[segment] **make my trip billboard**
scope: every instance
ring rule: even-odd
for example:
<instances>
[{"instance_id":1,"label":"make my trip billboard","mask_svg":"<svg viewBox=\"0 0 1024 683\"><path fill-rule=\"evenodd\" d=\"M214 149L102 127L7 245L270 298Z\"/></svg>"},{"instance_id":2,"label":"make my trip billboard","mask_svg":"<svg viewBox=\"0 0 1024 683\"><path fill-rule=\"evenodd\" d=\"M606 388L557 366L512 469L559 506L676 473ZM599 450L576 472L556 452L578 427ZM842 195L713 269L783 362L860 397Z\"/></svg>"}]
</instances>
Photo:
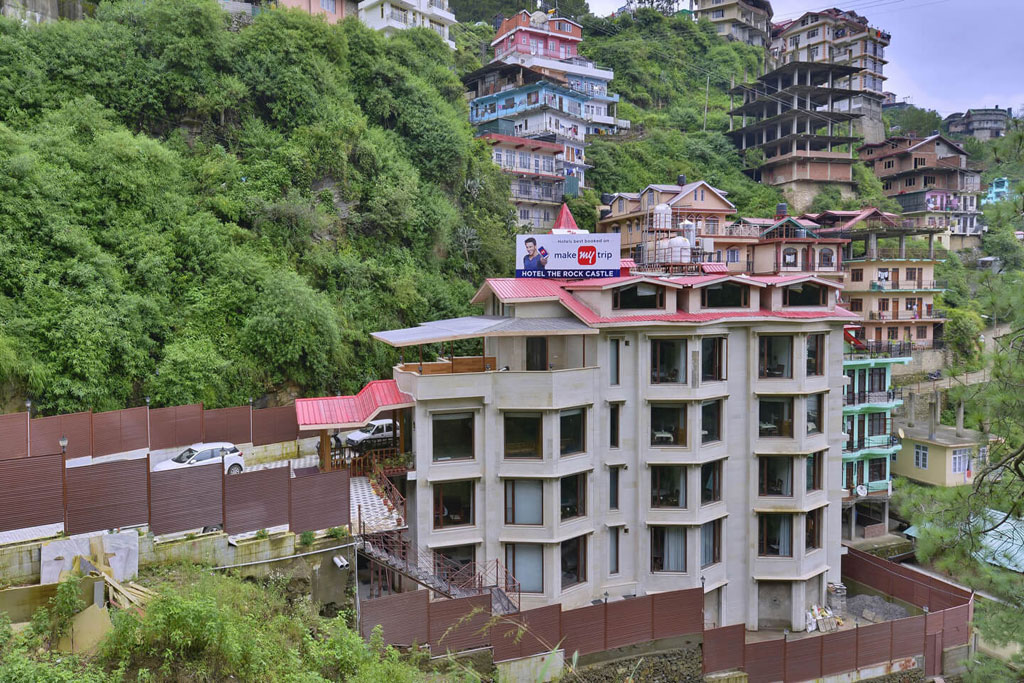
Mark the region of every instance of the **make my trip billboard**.
<instances>
[{"instance_id":1,"label":"make my trip billboard","mask_svg":"<svg viewBox=\"0 0 1024 683\"><path fill-rule=\"evenodd\" d=\"M616 233L583 234L570 234L517 235L516 252L516 278L549 278L574 279L616 277L620 276L620 235Z\"/></svg>"}]
</instances>

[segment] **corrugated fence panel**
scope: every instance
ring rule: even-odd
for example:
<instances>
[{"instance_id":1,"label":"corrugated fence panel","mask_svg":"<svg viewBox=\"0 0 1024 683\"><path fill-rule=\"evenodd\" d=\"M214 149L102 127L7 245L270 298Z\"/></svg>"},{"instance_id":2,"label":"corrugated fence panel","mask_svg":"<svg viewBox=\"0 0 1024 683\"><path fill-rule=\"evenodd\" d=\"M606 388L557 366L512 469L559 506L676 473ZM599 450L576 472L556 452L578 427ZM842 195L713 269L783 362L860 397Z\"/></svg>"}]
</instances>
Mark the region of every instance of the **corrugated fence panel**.
<instances>
[{"instance_id":1,"label":"corrugated fence panel","mask_svg":"<svg viewBox=\"0 0 1024 683\"><path fill-rule=\"evenodd\" d=\"M93 442L92 453L95 457L139 449L149 448L148 416L146 407L133 408L94 414L92 420Z\"/></svg>"},{"instance_id":2,"label":"corrugated fence panel","mask_svg":"<svg viewBox=\"0 0 1024 683\"><path fill-rule=\"evenodd\" d=\"M891 659L891 622L886 622L857 628L857 669L872 665L887 662Z\"/></svg>"},{"instance_id":3,"label":"corrugated fence panel","mask_svg":"<svg viewBox=\"0 0 1024 683\"><path fill-rule=\"evenodd\" d=\"M818 637L809 637L787 642L785 646L785 681L801 681L817 679L821 677L821 655L822 639Z\"/></svg>"},{"instance_id":4,"label":"corrugated fence panel","mask_svg":"<svg viewBox=\"0 0 1024 683\"><path fill-rule=\"evenodd\" d=\"M893 659L915 656L923 654L924 647L925 617L922 615L901 619L893 622L893 648L892 655Z\"/></svg>"},{"instance_id":5,"label":"corrugated fence panel","mask_svg":"<svg viewBox=\"0 0 1024 683\"><path fill-rule=\"evenodd\" d=\"M172 533L209 526L217 526L223 524L222 486L223 468L219 462L186 468L150 473L150 530L155 534Z\"/></svg>"},{"instance_id":6,"label":"corrugated fence panel","mask_svg":"<svg viewBox=\"0 0 1024 683\"><path fill-rule=\"evenodd\" d=\"M900 575L893 576L891 595L901 600L915 604L919 607L923 607L926 603L916 603L917 594L915 590L916 582L908 577Z\"/></svg>"},{"instance_id":7,"label":"corrugated fence panel","mask_svg":"<svg viewBox=\"0 0 1024 683\"><path fill-rule=\"evenodd\" d=\"M231 475L225 478L225 518L224 530L230 534L237 534L271 527L288 523L289 507L289 489L290 467L277 467L268 469Z\"/></svg>"},{"instance_id":8,"label":"corrugated fence panel","mask_svg":"<svg viewBox=\"0 0 1024 683\"><path fill-rule=\"evenodd\" d=\"M149 418L150 440L150 449L158 449L180 447L203 441L202 424L203 409L201 404L192 404L155 409L151 409Z\"/></svg>"},{"instance_id":9,"label":"corrugated fence panel","mask_svg":"<svg viewBox=\"0 0 1024 683\"><path fill-rule=\"evenodd\" d=\"M67 501L67 534L75 534L103 530L144 523L148 521L147 473L148 459L133 459L69 468L66 473Z\"/></svg>"},{"instance_id":10,"label":"corrugated fence panel","mask_svg":"<svg viewBox=\"0 0 1024 683\"><path fill-rule=\"evenodd\" d=\"M594 605L563 612L561 616L561 623L564 648L567 658L571 658L574 652L578 652L581 656L605 649L605 605Z\"/></svg>"},{"instance_id":11,"label":"corrugated fence panel","mask_svg":"<svg viewBox=\"0 0 1024 683\"><path fill-rule=\"evenodd\" d=\"M31 423L31 447L30 451L32 456L61 454L59 439L64 435L67 439L66 458L90 457L92 453L92 416L89 411L72 414L33 419Z\"/></svg>"},{"instance_id":12,"label":"corrugated fence panel","mask_svg":"<svg viewBox=\"0 0 1024 683\"><path fill-rule=\"evenodd\" d=\"M926 621L926 634L942 633L944 624L944 612L939 612L935 613L929 613L925 615Z\"/></svg>"},{"instance_id":13,"label":"corrugated fence panel","mask_svg":"<svg viewBox=\"0 0 1024 683\"><path fill-rule=\"evenodd\" d=\"M308 530L318 530L350 524L349 470L339 470L328 472L319 472L300 476L297 469L296 476L291 482L292 486L289 523L291 532L298 533Z\"/></svg>"},{"instance_id":14,"label":"corrugated fence panel","mask_svg":"<svg viewBox=\"0 0 1024 683\"><path fill-rule=\"evenodd\" d=\"M783 659L781 655L784 645L782 640L776 640L745 644L745 669L748 675L750 683L771 683L784 680Z\"/></svg>"},{"instance_id":15,"label":"corrugated fence panel","mask_svg":"<svg viewBox=\"0 0 1024 683\"><path fill-rule=\"evenodd\" d=\"M629 599L619 600L607 603L606 624L606 646L608 650L636 643L645 642L652 639L652 609L650 596L645 596Z\"/></svg>"},{"instance_id":16,"label":"corrugated fence panel","mask_svg":"<svg viewBox=\"0 0 1024 683\"><path fill-rule=\"evenodd\" d=\"M298 425L294 405L256 410L252 411L252 423L253 445L261 445L291 441L298 439Z\"/></svg>"},{"instance_id":17,"label":"corrugated fence panel","mask_svg":"<svg viewBox=\"0 0 1024 683\"><path fill-rule=\"evenodd\" d=\"M491 616L491 595L480 595L464 598L440 600L429 603L429 638L432 654L437 655L447 651L455 652L489 646L490 638L486 626ZM466 617L475 612L472 617Z\"/></svg>"},{"instance_id":18,"label":"corrugated fence panel","mask_svg":"<svg viewBox=\"0 0 1024 683\"><path fill-rule=\"evenodd\" d=\"M968 617L969 608L967 604L949 609L944 612L943 637L943 648L946 649L955 646L967 644L969 640Z\"/></svg>"},{"instance_id":19,"label":"corrugated fence panel","mask_svg":"<svg viewBox=\"0 0 1024 683\"><path fill-rule=\"evenodd\" d=\"M736 625L706 630L703 634L703 673L711 673L735 669L742 669L744 665L745 627L742 623Z\"/></svg>"},{"instance_id":20,"label":"corrugated fence panel","mask_svg":"<svg viewBox=\"0 0 1024 683\"><path fill-rule=\"evenodd\" d=\"M653 638L657 639L702 632L703 627L703 598L701 589L689 589L653 595Z\"/></svg>"},{"instance_id":21,"label":"corrugated fence panel","mask_svg":"<svg viewBox=\"0 0 1024 683\"><path fill-rule=\"evenodd\" d=\"M560 639L560 606L555 604L509 616L492 628L490 637L494 661L506 661L551 651L557 647Z\"/></svg>"},{"instance_id":22,"label":"corrugated fence panel","mask_svg":"<svg viewBox=\"0 0 1024 683\"><path fill-rule=\"evenodd\" d=\"M249 406L205 410L203 416L204 435L203 440L208 442L225 441L236 444L249 443L251 439L251 410Z\"/></svg>"},{"instance_id":23,"label":"corrugated fence panel","mask_svg":"<svg viewBox=\"0 0 1024 683\"><path fill-rule=\"evenodd\" d=\"M22 413L13 413L5 415L0 415L0 460L20 458L26 457L28 453L28 412Z\"/></svg>"},{"instance_id":24,"label":"corrugated fence panel","mask_svg":"<svg viewBox=\"0 0 1024 683\"><path fill-rule=\"evenodd\" d=\"M822 636L822 676L828 676L849 671L857 670L857 635L855 631L850 630L829 634Z\"/></svg>"},{"instance_id":25,"label":"corrugated fence panel","mask_svg":"<svg viewBox=\"0 0 1024 683\"><path fill-rule=\"evenodd\" d=\"M3 502L0 506L0 531L63 522L63 484L61 476L62 459L59 455L0 461L0 488L3 492Z\"/></svg>"},{"instance_id":26,"label":"corrugated fence panel","mask_svg":"<svg viewBox=\"0 0 1024 683\"><path fill-rule=\"evenodd\" d=\"M428 640L428 606L429 590L416 590L408 592L360 601L360 633L365 638L370 638L374 626L381 625L384 642L391 645L409 646L414 643L425 644Z\"/></svg>"}]
</instances>

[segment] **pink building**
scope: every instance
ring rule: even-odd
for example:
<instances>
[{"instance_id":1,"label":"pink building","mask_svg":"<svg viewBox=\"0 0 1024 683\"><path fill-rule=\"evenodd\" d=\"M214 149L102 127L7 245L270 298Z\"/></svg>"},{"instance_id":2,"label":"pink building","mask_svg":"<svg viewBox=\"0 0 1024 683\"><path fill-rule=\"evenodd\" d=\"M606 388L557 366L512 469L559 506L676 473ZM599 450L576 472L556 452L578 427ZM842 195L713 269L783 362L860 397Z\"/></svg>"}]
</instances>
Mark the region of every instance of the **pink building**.
<instances>
[{"instance_id":1,"label":"pink building","mask_svg":"<svg viewBox=\"0 0 1024 683\"><path fill-rule=\"evenodd\" d=\"M548 57L561 60L577 57L577 47L582 38L582 26L571 20L557 17L543 22L535 20L528 11L522 10L517 14L503 21L497 32L497 38L490 44L494 49L496 59L501 59L507 55L514 53Z\"/></svg>"},{"instance_id":2,"label":"pink building","mask_svg":"<svg viewBox=\"0 0 1024 683\"><path fill-rule=\"evenodd\" d=\"M350 0L278 0L278 6L299 9L313 15L323 15L329 23L335 23L347 17L357 15L357 2Z\"/></svg>"}]
</instances>

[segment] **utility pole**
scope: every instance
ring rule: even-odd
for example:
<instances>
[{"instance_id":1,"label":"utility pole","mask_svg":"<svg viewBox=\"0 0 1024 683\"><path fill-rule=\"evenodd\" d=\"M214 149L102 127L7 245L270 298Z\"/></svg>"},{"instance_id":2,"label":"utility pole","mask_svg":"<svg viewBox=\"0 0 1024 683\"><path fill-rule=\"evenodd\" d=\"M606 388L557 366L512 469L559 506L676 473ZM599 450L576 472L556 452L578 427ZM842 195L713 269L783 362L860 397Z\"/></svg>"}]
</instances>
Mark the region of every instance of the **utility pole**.
<instances>
[{"instance_id":1,"label":"utility pole","mask_svg":"<svg viewBox=\"0 0 1024 683\"><path fill-rule=\"evenodd\" d=\"M710 75L707 76L706 93L706 99L705 103L704 114L703 131L707 132L706 131L707 118L708 110L709 92L710 80Z\"/></svg>"}]
</instances>

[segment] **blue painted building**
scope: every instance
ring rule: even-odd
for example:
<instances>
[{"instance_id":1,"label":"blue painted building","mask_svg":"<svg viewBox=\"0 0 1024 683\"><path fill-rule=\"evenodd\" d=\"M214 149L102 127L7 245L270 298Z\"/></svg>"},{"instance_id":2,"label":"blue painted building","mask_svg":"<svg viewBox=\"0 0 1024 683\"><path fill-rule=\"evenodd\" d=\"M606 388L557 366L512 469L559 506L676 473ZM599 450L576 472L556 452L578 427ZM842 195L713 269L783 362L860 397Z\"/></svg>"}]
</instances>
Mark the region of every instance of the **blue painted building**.
<instances>
[{"instance_id":1,"label":"blue painted building","mask_svg":"<svg viewBox=\"0 0 1024 683\"><path fill-rule=\"evenodd\" d=\"M1012 190L1010 180L1006 177L995 178L989 183L987 195L981 199L981 204L993 203L1014 198L1015 194Z\"/></svg>"}]
</instances>

